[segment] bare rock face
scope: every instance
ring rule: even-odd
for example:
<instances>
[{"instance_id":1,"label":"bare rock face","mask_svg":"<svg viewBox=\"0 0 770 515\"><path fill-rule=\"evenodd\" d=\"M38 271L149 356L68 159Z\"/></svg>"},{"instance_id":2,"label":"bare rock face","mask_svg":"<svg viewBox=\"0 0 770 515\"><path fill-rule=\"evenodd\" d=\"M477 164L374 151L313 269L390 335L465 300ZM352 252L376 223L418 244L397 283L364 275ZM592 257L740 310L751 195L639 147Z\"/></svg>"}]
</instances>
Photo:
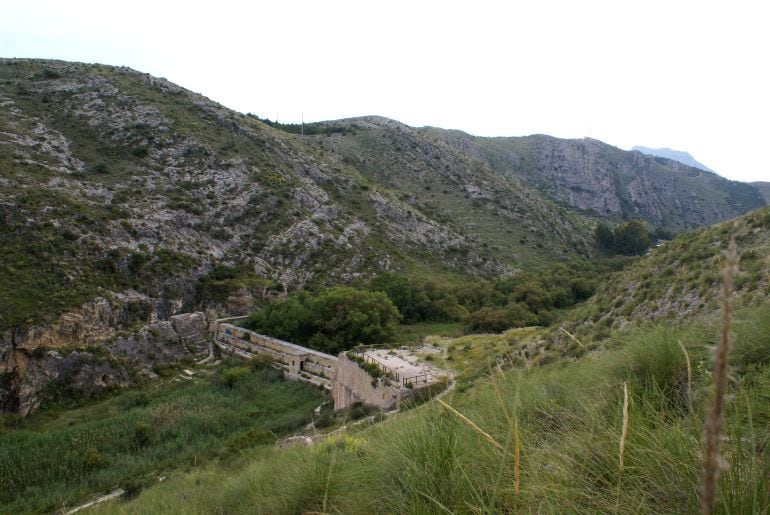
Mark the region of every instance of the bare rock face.
<instances>
[{"instance_id":1,"label":"bare rock face","mask_svg":"<svg viewBox=\"0 0 770 515\"><path fill-rule=\"evenodd\" d=\"M130 375L126 367L104 355L100 355L87 351L73 351L65 354L52 350L46 352L42 358L34 358L30 360L17 391L17 410L20 415L25 416L38 408L44 400L54 400L64 397L76 397L80 399L93 398L110 389L125 388L131 384Z\"/></svg>"},{"instance_id":2,"label":"bare rock face","mask_svg":"<svg viewBox=\"0 0 770 515\"><path fill-rule=\"evenodd\" d=\"M187 344L198 345L206 341L207 335L207 324L205 314L201 312L196 312L192 313L183 313L170 317L173 329L183 342Z\"/></svg>"},{"instance_id":3,"label":"bare rock face","mask_svg":"<svg viewBox=\"0 0 770 515\"><path fill-rule=\"evenodd\" d=\"M668 159L620 149L590 138L567 140L541 135L512 138L477 138L460 132L432 129L432 134L453 147L478 158L502 174L519 179L537 188L559 202L581 210L587 210L612 220L629 219L642 219L654 226L662 226L675 231L691 229L725 220L765 205L767 198L762 198L762 184L746 184L728 180L715 174Z\"/></svg>"},{"instance_id":4,"label":"bare rock face","mask_svg":"<svg viewBox=\"0 0 770 515\"><path fill-rule=\"evenodd\" d=\"M137 380L157 378L154 368L159 364L167 364L202 356L208 352L206 315L200 312L178 314L165 321L154 322L126 335L119 335L117 331L122 313L106 299L100 299L76 312L63 315L57 324L46 328L32 328L22 333L6 333L0 342L0 412L16 412L24 417L47 402L74 398L83 399L94 398L107 391L124 388L136 384Z\"/></svg>"}]
</instances>

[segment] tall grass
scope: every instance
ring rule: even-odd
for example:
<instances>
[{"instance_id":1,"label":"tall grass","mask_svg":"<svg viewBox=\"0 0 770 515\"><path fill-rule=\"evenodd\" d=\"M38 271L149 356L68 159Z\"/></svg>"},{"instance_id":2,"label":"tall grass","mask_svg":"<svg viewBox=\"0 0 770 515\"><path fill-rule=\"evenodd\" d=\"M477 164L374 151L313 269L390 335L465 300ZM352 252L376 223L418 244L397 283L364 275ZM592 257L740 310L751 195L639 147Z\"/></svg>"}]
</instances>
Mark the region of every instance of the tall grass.
<instances>
[{"instance_id":1,"label":"tall grass","mask_svg":"<svg viewBox=\"0 0 770 515\"><path fill-rule=\"evenodd\" d=\"M73 504L84 497L123 485L133 492L142 485L157 481L156 477L178 467L194 466L217 456L235 457L241 449L276 441L276 436L292 432L309 422L313 409L324 399L321 393L306 385L283 380L280 374L270 368L254 369L226 366L213 377L168 384L163 388L126 392L112 399L60 414L42 413L23 423L21 427L0 433L0 512L46 511ZM241 370L236 379L230 380L232 370Z\"/></svg>"},{"instance_id":2,"label":"tall grass","mask_svg":"<svg viewBox=\"0 0 770 515\"><path fill-rule=\"evenodd\" d=\"M444 399L461 417L437 403L429 403L379 424L311 448L273 449L256 456L244 470L234 471L213 467L187 475L180 474L140 495L135 501L114 503L98 511L128 513L252 512L257 513L505 513L509 512L576 513L690 513L698 510L702 483L700 446L705 408L710 404L713 378L708 371L709 348L718 338L719 321L709 320L677 326L648 326L626 334L616 334L613 349L569 364L557 364L508 374L492 373L465 393L454 393ZM731 468L723 472L715 509L720 513L765 513L768 509L768 424L770 420L770 334L754 330L770 317L770 304L737 313L735 357L756 355L765 348L765 359L751 364L735 359L733 369L741 371L730 391L734 400L726 416L722 451ZM623 434L622 469L619 465L619 440Z\"/></svg>"}]
</instances>

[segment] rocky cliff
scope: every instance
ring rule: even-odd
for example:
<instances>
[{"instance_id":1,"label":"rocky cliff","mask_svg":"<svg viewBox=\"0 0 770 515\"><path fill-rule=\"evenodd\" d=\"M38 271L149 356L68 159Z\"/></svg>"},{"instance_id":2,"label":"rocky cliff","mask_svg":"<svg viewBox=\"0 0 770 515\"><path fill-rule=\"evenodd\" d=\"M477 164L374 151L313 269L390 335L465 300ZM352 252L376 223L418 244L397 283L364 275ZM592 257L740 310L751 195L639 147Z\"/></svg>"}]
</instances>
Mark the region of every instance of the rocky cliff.
<instances>
[{"instance_id":1,"label":"rocky cliff","mask_svg":"<svg viewBox=\"0 0 770 515\"><path fill-rule=\"evenodd\" d=\"M151 299L140 295L129 297L121 295L111 299L99 298L86 304L79 309L61 315L55 323L42 327L8 330L0 334L0 411L15 412L25 416L47 401L67 401L95 397L107 391L123 388L157 376L156 370L160 366L203 357L209 353L206 318L201 312L172 315L168 320L158 321L158 312Z\"/></svg>"},{"instance_id":2,"label":"rocky cliff","mask_svg":"<svg viewBox=\"0 0 770 515\"><path fill-rule=\"evenodd\" d=\"M514 138L478 138L456 131L425 129L428 134L480 159L503 175L524 181L558 202L594 215L612 220L643 219L652 225L677 232L716 223L766 205L766 200L755 185L727 180L715 174L665 158L624 151L593 139L565 140L542 135Z\"/></svg>"}]
</instances>

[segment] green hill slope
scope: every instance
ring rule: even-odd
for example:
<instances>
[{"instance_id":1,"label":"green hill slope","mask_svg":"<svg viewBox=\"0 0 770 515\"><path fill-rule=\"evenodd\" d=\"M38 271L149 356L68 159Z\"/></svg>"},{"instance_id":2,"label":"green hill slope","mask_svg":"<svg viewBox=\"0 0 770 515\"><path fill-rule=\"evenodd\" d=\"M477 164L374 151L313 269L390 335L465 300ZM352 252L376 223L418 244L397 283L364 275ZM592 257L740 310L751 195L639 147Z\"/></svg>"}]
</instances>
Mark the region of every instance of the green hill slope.
<instances>
[{"instance_id":1,"label":"green hill slope","mask_svg":"<svg viewBox=\"0 0 770 515\"><path fill-rule=\"evenodd\" d=\"M578 362L503 373L489 370L490 377L464 393L455 393L443 399L466 417L465 421L436 402L390 417L377 426L353 429L308 447L259 448L234 467L228 461L174 474L165 483L149 488L132 501L117 501L94 510L98 513L213 513L217 512L284 513L507 513L511 512L638 513L688 513L697 511L701 486L701 435L710 396L709 350L719 331L711 318L663 327L648 326L631 332L613 332L614 349L582 358ZM722 453L728 466L722 471L716 513L764 513L770 506L768 436L770 377L770 342L767 331L757 330L770 324L770 306L766 304L740 311L734 325L736 344L731 361L734 379L729 396ZM629 389L627 432L623 438L624 385Z\"/></svg>"},{"instance_id":2,"label":"green hill slope","mask_svg":"<svg viewBox=\"0 0 770 515\"><path fill-rule=\"evenodd\" d=\"M521 359L544 345L559 348L557 333L527 329L492 335L433 340L447 349L445 364L456 368L464 383L442 399L452 410L435 401L389 418L372 427L357 427L307 447L257 449L236 471L225 462L174 475L166 484L151 487L134 500L113 502L96 510L101 513L249 511L259 513L335 512L350 513L477 513L481 512L682 513L697 511L702 489L702 432L712 395L711 351L720 338L720 315L714 303L720 259L731 236L735 235L742 258L736 282L736 311L731 323L735 343L730 355L730 380L721 455L725 463L718 487L716 513L765 513L770 507L770 454L767 447L770 398L770 321L769 284L770 207L728 222L682 235L610 277L591 300L569 315L575 324L590 331L604 324L601 347L591 344L559 361L542 361L534 367ZM584 318L598 312L597 322ZM614 314L618 323L604 322Z\"/></svg>"},{"instance_id":3,"label":"green hill slope","mask_svg":"<svg viewBox=\"0 0 770 515\"><path fill-rule=\"evenodd\" d=\"M667 321L691 317L715 311L717 307L720 269L724 251L731 236L735 235L740 255L739 274L736 280L736 294L742 303L749 304L764 301L770 293L770 208L763 208L733 220L710 227L682 234L656 248L627 269L618 273L600 285L594 297L575 311L571 317L579 327L572 327L581 334L592 333L596 338L607 334L609 330L648 320Z\"/></svg>"}]
</instances>

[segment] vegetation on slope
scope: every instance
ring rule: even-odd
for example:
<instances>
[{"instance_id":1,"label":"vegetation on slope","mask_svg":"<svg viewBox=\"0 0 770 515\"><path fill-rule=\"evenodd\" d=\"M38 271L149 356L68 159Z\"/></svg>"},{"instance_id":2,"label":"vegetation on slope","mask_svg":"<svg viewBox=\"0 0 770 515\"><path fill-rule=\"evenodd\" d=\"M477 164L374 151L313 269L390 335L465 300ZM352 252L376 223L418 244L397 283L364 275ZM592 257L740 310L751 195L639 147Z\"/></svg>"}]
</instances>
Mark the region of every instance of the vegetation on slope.
<instances>
[{"instance_id":1,"label":"vegetation on slope","mask_svg":"<svg viewBox=\"0 0 770 515\"><path fill-rule=\"evenodd\" d=\"M44 410L23 421L6 414L0 432L0 512L11 513L50 511L74 504L95 493L121 487L132 493L172 470L206 463L216 456L233 460L243 449L275 443L276 438L299 429L310 421L313 411L323 400L323 395L311 387L298 382L284 381L281 373L257 363L252 367L227 362L215 371L204 367L196 370L195 378L168 380L161 384L156 383L69 411Z\"/></svg>"},{"instance_id":2,"label":"vegetation on slope","mask_svg":"<svg viewBox=\"0 0 770 515\"><path fill-rule=\"evenodd\" d=\"M181 305L183 310L212 307L228 310L228 297L258 298L264 285L277 280L293 288L349 282L358 276L371 277L385 270L444 276L493 276L539 266L557 258L593 253L589 223L557 207L523 185L510 183L479 163L444 146L436 146L415 131L386 120L359 125L355 120L309 125L305 137L293 133L293 127L267 125L253 116L241 115L164 80L124 68L53 61L1 59L0 68L0 250L5 257L0 264L9 280L0 284L0 297L7 308L0 311L0 330L41 325L94 297L133 288ZM219 264L236 272L217 299L193 293L196 279ZM146 266L141 275L131 267L136 253L144 254L148 263L158 251L171 253L179 267Z\"/></svg>"},{"instance_id":3,"label":"vegetation on slope","mask_svg":"<svg viewBox=\"0 0 770 515\"><path fill-rule=\"evenodd\" d=\"M423 323L462 323L465 332L500 332L511 328L537 325L548 326L563 314L564 310L584 301L592 295L601 274L624 266L627 259L603 259L594 263L576 262L554 264L537 273L523 273L503 279L452 282L421 278L413 278L393 273L380 274L362 288L338 287L313 292L303 291L265 305L242 322L243 326L257 332L311 347L326 352L335 353L360 345L393 343L396 339L396 324L400 321L410 324ZM217 278L225 273L218 269Z\"/></svg>"},{"instance_id":4,"label":"vegetation on slope","mask_svg":"<svg viewBox=\"0 0 770 515\"><path fill-rule=\"evenodd\" d=\"M731 235L735 234L740 256L739 273L736 279L736 290L741 302L749 304L764 301L770 292L770 208L763 208L732 221L682 234L654 249L648 256L600 284L595 296L570 315L571 329L588 339L602 339L612 329L643 320L676 319L714 311L716 307L722 251L726 247Z\"/></svg>"},{"instance_id":5,"label":"vegetation on slope","mask_svg":"<svg viewBox=\"0 0 770 515\"><path fill-rule=\"evenodd\" d=\"M256 454L251 464L238 472L211 466L174 476L165 483L142 493L137 500L100 507L97 512L144 513L203 513L220 512L295 513L308 511L354 513L476 513L480 512L683 513L695 511L701 486L700 446L705 409L710 403L709 347L717 340L717 322L709 320L666 326L649 325L628 333L614 333L611 350L567 364L560 363L502 374L491 369L489 378L470 390L444 400L477 425L477 430L435 402L372 427L335 438L310 448L276 449ZM735 323L736 345L731 360L735 381L731 384L722 454L729 465L721 475L717 513L764 513L770 506L770 458L767 425L770 420L770 336L762 328L770 325L770 304L741 310ZM623 384L629 391L627 430L623 444L622 468L619 461L623 422Z\"/></svg>"}]
</instances>

